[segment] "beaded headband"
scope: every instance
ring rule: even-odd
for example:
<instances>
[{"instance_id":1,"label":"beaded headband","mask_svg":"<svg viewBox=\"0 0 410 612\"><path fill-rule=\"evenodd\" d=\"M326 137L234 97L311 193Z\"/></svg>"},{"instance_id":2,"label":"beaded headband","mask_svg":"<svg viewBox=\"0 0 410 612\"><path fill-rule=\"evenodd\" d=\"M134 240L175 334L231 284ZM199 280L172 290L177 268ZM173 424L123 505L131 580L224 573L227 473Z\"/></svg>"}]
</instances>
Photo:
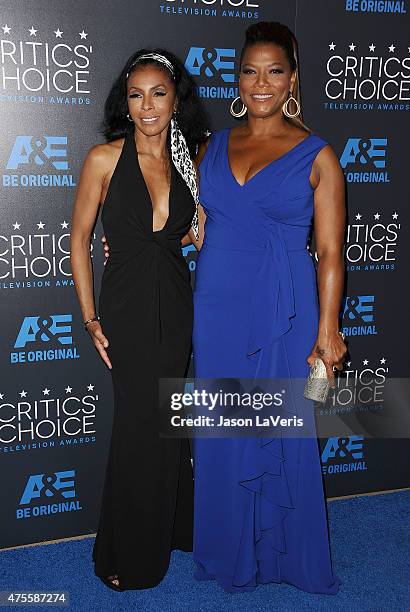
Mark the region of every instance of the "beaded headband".
<instances>
[{"instance_id":1,"label":"beaded headband","mask_svg":"<svg viewBox=\"0 0 410 612\"><path fill-rule=\"evenodd\" d=\"M158 62L166 66L173 78L174 76L174 68L171 62L163 55L152 52L153 53L147 53L140 56L131 64L125 77L128 78L134 66L142 60L146 59L150 59Z\"/></svg>"}]
</instances>

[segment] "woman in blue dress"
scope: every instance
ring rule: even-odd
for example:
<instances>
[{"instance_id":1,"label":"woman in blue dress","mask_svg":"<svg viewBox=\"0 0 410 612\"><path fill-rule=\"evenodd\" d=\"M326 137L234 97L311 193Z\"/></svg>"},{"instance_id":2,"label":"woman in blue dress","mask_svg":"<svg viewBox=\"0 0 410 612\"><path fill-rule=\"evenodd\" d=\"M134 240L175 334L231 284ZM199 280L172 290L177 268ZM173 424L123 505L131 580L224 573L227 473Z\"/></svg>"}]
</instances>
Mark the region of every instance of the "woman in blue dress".
<instances>
[{"instance_id":1,"label":"woman in blue dress","mask_svg":"<svg viewBox=\"0 0 410 612\"><path fill-rule=\"evenodd\" d=\"M296 42L290 30L281 24L263 22L249 27L240 61L239 98L232 107L236 115L247 112L247 121L237 127L214 132L199 154L200 195L203 244L193 240L199 250L194 297L194 328L193 337L195 377L202 378L306 378L314 358L320 356L326 364L328 377L332 380L334 367L340 369L347 350L339 332L339 311L344 279L343 248L345 220L344 181L337 157L328 143L309 131L298 118L299 111ZM270 439L246 438L196 438L194 448L195 500L194 553L197 580L215 580L228 592L253 591L259 583L286 582L311 593L337 593L340 581L332 569L319 450L316 437L296 438L275 437ZM314 265L306 246L313 221L318 262L317 282ZM313 403L300 398L304 406L313 417Z\"/></svg>"}]
</instances>

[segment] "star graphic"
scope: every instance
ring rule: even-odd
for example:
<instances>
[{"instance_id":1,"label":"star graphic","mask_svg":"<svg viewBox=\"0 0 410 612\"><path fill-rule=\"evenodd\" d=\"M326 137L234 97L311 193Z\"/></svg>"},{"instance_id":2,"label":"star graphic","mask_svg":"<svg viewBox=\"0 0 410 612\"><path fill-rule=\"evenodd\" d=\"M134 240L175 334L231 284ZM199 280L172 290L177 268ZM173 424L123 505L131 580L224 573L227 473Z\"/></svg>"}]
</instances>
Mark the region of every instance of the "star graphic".
<instances>
[{"instance_id":1,"label":"star graphic","mask_svg":"<svg viewBox=\"0 0 410 612\"><path fill-rule=\"evenodd\" d=\"M380 359L380 363L383 364L387 363L386 362L386 358L382 357L384 358Z\"/></svg>"},{"instance_id":2,"label":"star graphic","mask_svg":"<svg viewBox=\"0 0 410 612\"><path fill-rule=\"evenodd\" d=\"M355 220L361 220L362 215L359 213L357 213L355 218L357 219Z\"/></svg>"},{"instance_id":3,"label":"star graphic","mask_svg":"<svg viewBox=\"0 0 410 612\"><path fill-rule=\"evenodd\" d=\"M88 385L87 390L90 391L94 390L94 385L90 385L92 384Z\"/></svg>"},{"instance_id":4,"label":"star graphic","mask_svg":"<svg viewBox=\"0 0 410 612\"><path fill-rule=\"evenodd\" d=\"M374 217L377 221L378 219L379 221L380 215L379 213L375 213L374 216Z\"/></svg>"},{"instance_id":5,"label":"star graphic","mask_svg":"<svg viewBox=\"0 0 410 612\"><path fill-rule=\"evenodd\" d=\"M397 211L396 213L395 211L392 215L393 220L394 219L397 219L398 217Z\"/></svg>"},{"instance_id":6,"label":"star graphic","mask_svg":"<svg viewBox=\"0 0 410 612\"><path fill-rule=\"evenodd\" d=\"M349 50L352 51L354 51L356 47L356 44L355 46L352 42L349 46Z\"/></svg>"},{"instance_id":7,"label":"star graphic","mask_svg":"<svg viewBox=\"0 0 410 612\"><path fill-rule=\"evenodd\" d=\"M364 359L363 361L363 365L368 365L369 361L370 360Z\"/></svg>"},{"instance_id":8,"label":"star graphic","mask_svg":"<svg viewBox=\"0 0 410 612\"><path fill-rule=\"evenodd\" d=\"M345 364L349 367L351 366L351 361L350 361Z\"/></svg>"},{"instance_id":9,"label":"star graphic","mask_svg":"<svg viewBox=\"0 0 410 612\"><path fill-rule=\"evenodd\" d=\"M43 222L39 222L37 225L38 229L44 229L45 225Z\"/></svg>"},{"instance_id":10,"label":"star graphic","mask_svg":"<svg viewBox=\"0 0 410 612\"><path fill-rule=\"evenodd\" d=\"M408 48L408 52L410 53L410 45Z\"/></svg>"},{"instance_id":11,"label":"star graphic","mask_svg":"<svg viewBox=\"0 0 410 612\"><path fill-rule=\"evenodd\" d=\"M336 46L335 43L334 44L333 42L329 44L329 48L330 50L334 50Z\"/></svg>"},{"instance_id":12,"label":"star graphic","mask_svg":"<svg viewBox=\"0 0 410 612\"><path fill-rule=\"evenodd\" d=\"M50 392L50 391L51 390L46 387L43 391L43 395L47 395L48 396Z\"/></svg>"},{"instance_id":13,"label":"star graphic","mask_svg":"<svg viewBox=\"0 0 410 612\"><path fill-rule=\"evenodd\" d=\"M86 39L88 35L89 34L85 32L83 28L82 32L79 33L79 34L81 38L82 39Z\"/></svg>"},{"instance_id":14,"label":"star graphic","mask_svg":"<svg viewBox=\"0 0 410 612\"><path fill-rule=\"evenodd\" d=\"M62 35L63 33L58 27L57 31L54 31L56 38L62 38Z\"/></svg>"},{"instance_id":15,"label":"star graphic","mask_svg":"<svg viewBox=\"0 0 410 612\"><path fill-rule=\"evenodd\" d=\"M68 228L68 224L65 220L62 224L61 222L62 229L66 229Z\"/></svg>"},{"instance_id":16,"label":"star graphic","mask_svg":"<svg viewBox=\"0 0 410 612\"><path fill-rule=\"evenodd\" d=\"M29 29L30 35L31 36L36 36L38 30L36 28L35 30L33 26Z\"/></svg>"},{"instance_id":17,"label":"star graphic","mask_svg":"<svg viewBox=\"0 0 410 612\"><path fill-rule=\"evenodd\" d=\"M394 52L395 48L396 47L392 44L388 47L390 52Z\"/></svg>"},{"instance_id":18,"label":"star graphic","mask_svg":"<svg viewBox=\"0 0 410 612\"><path fill-rule=\"evenodd\" d=\"M15 222L13 225L13 229L18 230L16 229L20 229L20 225L22 224Z\"/></svg>"},{"instance_id":19,"label":"star graphic","mask_svg":"<svg viewBox=\"0 0 410 612\"><path fill-rule=\"evenodd\" d=\"M67 393L71 393L72 392L72 388L69 386L68 385L65 389L66 394Z\"/></svg>"},{"instance_id":20,"label":"star graphic","mask_svg":"<svg viewBox=\"0 0 410 612\"><path fill-rule=\"evenodd\" d=\"M0 393L0 400L3 400L4 396L5 395Z\"/></svg>"},{"instance_id":21,"label":"star graphic","mask_svg":"<svg viewBox=\"0 0 410 612\"><path fill-rule=\"evenodd\" d=\"M372 44L370 45L369 46L369 51L374 52L376 47L374 46L376 45Z\"/></svg>"},{"instance_id":22,"label":"star graphic","mask_svg":"<svg viewBox=\"0 0 410 612\"><path fill-rule=\"evenodd\" d=\"M7 25L3 26L2 27L4 34L10 34L11 28L6 24Z\"/></svg>"},{"instance_id":23,"label":"star graphic","mask_svg":"<svg viewBox=\"0 0 410 612\"><path fill-rule=\"evenodd\" d=\"M24 390L23 389L20 393L20 395L22 398L27 396L27 392Z\"/></svg>"}]
</instances>

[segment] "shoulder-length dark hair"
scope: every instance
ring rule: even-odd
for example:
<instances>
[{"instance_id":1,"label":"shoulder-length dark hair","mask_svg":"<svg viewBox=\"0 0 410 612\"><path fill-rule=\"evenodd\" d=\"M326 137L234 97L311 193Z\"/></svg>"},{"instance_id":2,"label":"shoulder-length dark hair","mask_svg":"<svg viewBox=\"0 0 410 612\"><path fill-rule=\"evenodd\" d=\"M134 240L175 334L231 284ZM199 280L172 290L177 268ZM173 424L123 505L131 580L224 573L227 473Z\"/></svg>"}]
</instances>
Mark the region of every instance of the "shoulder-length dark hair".
<instances>
[{"instance_id":1,"label":"shoulder-length dark hair","mask_svg":"<svg viewBox=\"0 0 410 612\"><path fill-rule=\"evenodd\" d=\"M152 64L163 70L169 75L168 69L162 64L152 59L143 59L132 68L139 56L151 52L162 55L170 61L174 69L174 81L178 105L176 117L180 128L186 140L191 156L195 156L199 145L207 139L208 125L208 119L202 104L197 94L195 83L181 62L175 55L164 49L153 49L155 50L140 49L129 58L113 85L105 103L102 130L105 137L108 142L125 136L131 125L127 117L128 110L127 95L127 74L143 65Z\"/></svg>"}]
</instances>

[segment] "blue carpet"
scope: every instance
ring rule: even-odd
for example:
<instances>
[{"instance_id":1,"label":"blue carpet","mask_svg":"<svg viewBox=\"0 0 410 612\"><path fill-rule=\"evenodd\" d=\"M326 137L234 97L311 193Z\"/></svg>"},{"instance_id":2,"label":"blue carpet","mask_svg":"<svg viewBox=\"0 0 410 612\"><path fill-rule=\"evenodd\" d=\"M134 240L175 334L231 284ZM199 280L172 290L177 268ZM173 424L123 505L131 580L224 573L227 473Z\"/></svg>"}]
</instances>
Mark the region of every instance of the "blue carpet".
<instances>
[{"instance_id":1,"label":"blue carpet","mask_svg":"<svg viewBox=\"0 0 410 612\"><path fill-rule=\"evenodd\" d=\"M192 578L193 564L191 554L174 551L167 577L157 588L144 591L112 592L93 576L91 561L92 538L49 545L5 551L0 554L0 590L67 591L70 595L69 611L171 611L186 612L259 611L298 612L302 610L341 612L401 612L410 609L408 558L408 539L409 491L335 501L328 504L334 566L343 583L338 594L334 596L307 594L291 586L273 584L260 587L253 593L229 595L212 582L197 582ZM21 609L51 610L44 607L25 606Z\"/></svg>"}]
</instances>

